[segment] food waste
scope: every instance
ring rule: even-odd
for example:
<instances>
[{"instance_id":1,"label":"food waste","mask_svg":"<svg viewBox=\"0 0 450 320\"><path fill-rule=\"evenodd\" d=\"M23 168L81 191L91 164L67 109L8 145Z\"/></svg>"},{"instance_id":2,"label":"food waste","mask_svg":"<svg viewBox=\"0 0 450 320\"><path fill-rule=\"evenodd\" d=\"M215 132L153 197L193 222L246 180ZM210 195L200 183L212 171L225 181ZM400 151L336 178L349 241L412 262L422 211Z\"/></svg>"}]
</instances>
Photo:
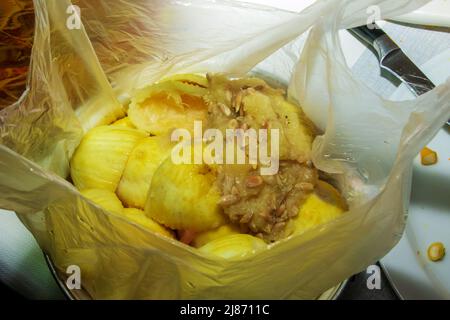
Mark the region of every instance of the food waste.
<instances>
[{"instance_id":1,"label":"food waste","mask_svg":"<svg viewBox=\"0 0 450 320\"><path fill-rule=\"evenodd\" d=\"M70 161L71 180L84 197L112 214L120 215L131 222L171 241L180 241L208 255L229 259L239 259L265 249L273 243L305 232L341 216L347 209L346 201L334 186L320 178L322 174L313 164L311 157L312 143L317 131L298 105L287 100L284 90L270 86L263 80L255 77L233 78L223 75L182 74L169 77L136 91L126 109L126 116L107 125L101 125L87 131ZM208 141L215 137L216 149L208 154L210 160L233 151L233 157L242 156L241 162L217 161L195 161L195 152L184 155L191 163L180 163L174 160L174 150L180 147L180 139L174 139L174 132L194 135L198 123L206 132L215 132L208 138L197 142L204 151L208 150ZM267 140L276 137L276 144L266 143L266 153L277 151L277 170L271 174L261 174L270 165L252 154L251 134L246 136L228 150L230 138L229 128L241 133L267 131ZM252 140L254 151L263 147L263 141L257 137ZM195 151L195 143L182 149Z\"/></svg>"}]
</instances>

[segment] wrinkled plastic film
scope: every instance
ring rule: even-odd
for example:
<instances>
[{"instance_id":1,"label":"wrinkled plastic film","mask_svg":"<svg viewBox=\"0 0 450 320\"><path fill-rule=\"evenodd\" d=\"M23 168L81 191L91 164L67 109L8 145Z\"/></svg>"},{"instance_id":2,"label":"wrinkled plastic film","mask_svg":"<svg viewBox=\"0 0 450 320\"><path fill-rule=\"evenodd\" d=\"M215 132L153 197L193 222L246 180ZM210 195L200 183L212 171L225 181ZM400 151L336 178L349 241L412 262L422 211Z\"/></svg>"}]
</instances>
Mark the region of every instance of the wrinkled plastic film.
<instances>
[{"instance_id":1,"label":"wrinkled plastic film","mask_svg":"<svg viewBox=\"0 0 450 320\"><path fill-rule=\"evenodd\" d=\"M65 27L68 2L35 0L37 24L32 70L27 94L23 100L1 112L0 181L0 207L15 210L60 271L64 272L69 265L79 265L82 271L82 285L93 298L137 299L256 298L313 298L381 257L395 245L402 234L409 196L412 160L450 115L450 82L413 101L393 102L384 100L353 78L345 63L337 36L338 29L366 23L366 7L379 4L383 17L394 16L418 8L425 1L320 1L300 14L227 2L209 1L78 1L84 28L68 31ZM350 203L350 211L338 219L299 236L282 241L248 259L235 262L212 259L176 241L161 237L98 207L84 199L72 185L65 180L69 160L85 130L122 115L132 91L164 76L179 72L227 72L240 74L257 71L270 77L274 70L284 70L275 76L289 83L289 97L299 102L307 114L325 133L314 142L314 163L321 169L330 173L340 184ZM303 47L292 42L308 30Z\"/></svg>"}]
</instances>

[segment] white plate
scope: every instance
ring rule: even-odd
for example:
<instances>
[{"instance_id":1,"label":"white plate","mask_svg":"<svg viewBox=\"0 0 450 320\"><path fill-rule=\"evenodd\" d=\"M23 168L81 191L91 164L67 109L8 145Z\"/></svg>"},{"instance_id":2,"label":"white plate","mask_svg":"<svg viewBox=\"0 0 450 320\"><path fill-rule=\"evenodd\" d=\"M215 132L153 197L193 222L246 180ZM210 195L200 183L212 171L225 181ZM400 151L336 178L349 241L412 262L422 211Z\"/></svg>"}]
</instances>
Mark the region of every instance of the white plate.
<instances>
[{"instance_id":1,"label":"white plate","mask_svg":"<svg viewBox=\"0 0 450 320\"><path fill-rule=\"evenodd\" d=\"M413 182L409 214L405 232L401 240L393 250L381 260L382 265L387 273L389 278L400 296L405 299L450 299L450 162L450 128L443 127L428 146L438 153L438 163L431 166L421 166L419 156L414 160ZM450 74L450 49L424 64L420 69L436 84L443 83ZM447 250L447 254L441 262L431 262L427 257L427 249L430 244L437 241L442 242ZM403 100L412 99L413 95L403 85L392 95L391 100Z\"/></svg>"}]
</instances>

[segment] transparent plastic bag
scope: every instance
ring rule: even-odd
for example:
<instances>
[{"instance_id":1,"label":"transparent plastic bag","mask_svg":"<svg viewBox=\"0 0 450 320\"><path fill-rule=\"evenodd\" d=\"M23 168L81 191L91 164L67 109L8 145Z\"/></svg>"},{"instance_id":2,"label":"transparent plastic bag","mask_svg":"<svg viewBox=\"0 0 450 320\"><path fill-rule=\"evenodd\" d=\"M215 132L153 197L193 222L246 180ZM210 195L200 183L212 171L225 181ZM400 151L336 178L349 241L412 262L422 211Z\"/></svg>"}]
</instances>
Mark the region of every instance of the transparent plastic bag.
<instances>
[{"instance_id":1,"label":"transparent plastic bag","mask_svg":"<svg viewBox=\"0 0 450 320\"><path fill-rule=\"evenodd\" d=\"M69 265L78 265L82 273L82 285L93 298L184 299L209 298L312 298L382 257L395 245L403 232L409 197L412 159L450 116L450 81L415 100L402 102L385 101L355 79L346 65L338 39L338 30L367 23L367 6L378 5L383 18L404 13L423 5L426 1L319 1L299 14L227 1L102 0L73 2L81 8L82 28L68 28L68 18L75 19L68 1L35 0L36 28L28 90L18 102L0 112L0 207L15 211L59 269L64 272ZM108 123L123 115L133 90L158 80L163 76L182 72L223 72L241 76L249 72L262 73L289 82L288 97L300 103L306 113L324 133L315 140L313 147L314 164L338 181L350 205L350 210L342 217L299 236L280 241L268 249L242 261L229 261L207 257L195 249L151 233L111 212L107 212L88 201L67 181L68 163L84 132L97 125ZM304 46L294 45L294 40L307 35Z\"/></svg>"}]
</instances>

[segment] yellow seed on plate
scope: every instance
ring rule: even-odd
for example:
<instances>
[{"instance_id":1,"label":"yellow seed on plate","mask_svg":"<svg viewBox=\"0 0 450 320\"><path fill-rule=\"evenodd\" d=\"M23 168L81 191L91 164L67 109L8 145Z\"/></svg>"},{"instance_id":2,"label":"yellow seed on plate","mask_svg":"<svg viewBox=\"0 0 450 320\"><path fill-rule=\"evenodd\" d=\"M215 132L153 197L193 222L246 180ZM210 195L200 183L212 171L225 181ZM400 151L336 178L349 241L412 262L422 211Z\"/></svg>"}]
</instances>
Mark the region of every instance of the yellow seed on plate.
<instances>
[{"instance_id":1,"label":"yellow seed on plate","mask_svg":"<svg viewBox=\"0 0 450 320\"><path fill-rule=\"evenodd\" d=\"M422 166L423 165L434 165L438 160L437 153L429 148L427 147L426 147L422 149L420 153Z\"/></svg>"},{"instance_id":2,"label":"yellow seed on plate","mask_svg":"<svg viewBox=\"0 0 450 320\"><path fill-rule=\"evenodd\" d=\"M440 242L434 242L428 247L427 254L429 259L434 262L438 261L443 259L445 255L445 249L444 245Z\"/></svg>"}]
</instances>

